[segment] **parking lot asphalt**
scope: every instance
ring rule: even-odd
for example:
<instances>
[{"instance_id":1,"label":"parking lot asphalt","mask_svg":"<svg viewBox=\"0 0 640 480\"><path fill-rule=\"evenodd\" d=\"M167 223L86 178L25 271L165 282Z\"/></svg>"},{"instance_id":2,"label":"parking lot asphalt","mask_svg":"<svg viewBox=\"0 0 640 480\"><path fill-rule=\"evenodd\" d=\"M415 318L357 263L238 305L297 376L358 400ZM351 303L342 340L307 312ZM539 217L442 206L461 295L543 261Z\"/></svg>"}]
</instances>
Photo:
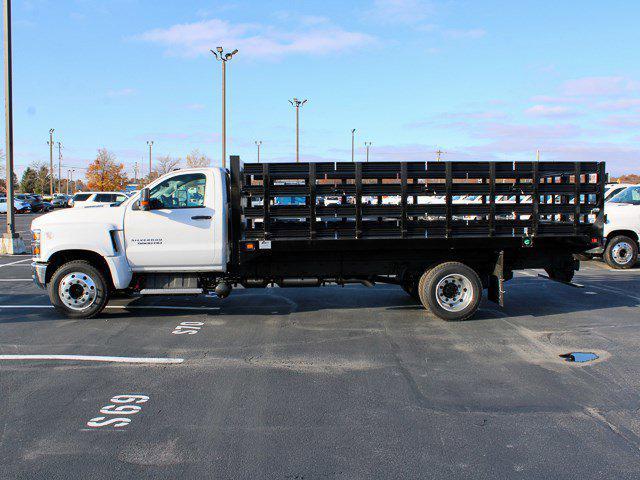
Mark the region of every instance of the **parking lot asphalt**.
<instances>
[{"instance_id":1,"label":"parking lot asphalt","mask_svg":"<svg viewBox=\"0 0 640 480\"><path fill-rule=\"evenodd\" d=\"M536 478L638 478L640 459L640 399L640 269L615 272L599 262L585 262L575 279L579 288L539 278L536 271L519 272L507 285L507 304L504 309L484 301L474 320L450 324L430 316L397 286L296 289L237 290L226 300L204 297L153 297L113 300L101 318L71 321L53 311L45 294L30 282L29 257L0 256L0 355L76 355L122 357L131 362L141 358L173 363L116 363L109 361L0 359L0 479L117 479L140 478L290 479L455 478L491 479ZM600 359L584 364L564 362L558 355L574 351L595 352Z\"/></svg>"}]
</instances>

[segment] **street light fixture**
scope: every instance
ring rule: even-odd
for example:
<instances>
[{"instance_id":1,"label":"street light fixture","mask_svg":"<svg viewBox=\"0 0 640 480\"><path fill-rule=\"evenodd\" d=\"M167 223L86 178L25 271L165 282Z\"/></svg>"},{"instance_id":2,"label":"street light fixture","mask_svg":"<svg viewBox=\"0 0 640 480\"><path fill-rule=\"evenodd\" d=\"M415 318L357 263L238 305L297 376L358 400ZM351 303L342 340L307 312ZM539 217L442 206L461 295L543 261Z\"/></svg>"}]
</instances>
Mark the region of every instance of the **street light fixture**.
<instances>
[{"instance_id":1,"label":"street light fixture","mask_svg":"<svg viewBox=\"0 0 640 480\"><path fill-rule=\"evenodd\" d=\"M295 107L296 111L296 163L300 162L299 161L299 109L307 103L308 99L300 100L294 97L292 100L289 100L290 104Z\"/></svg>"},{"instance_id":2,"label":"street light fixture","mask_svg":"<svg viewBox=\"0 0 640 480\"><path fill-rule=\"evenodd\" d=\"M364 144L366 148L366 162L369 162L369 156L370 148L372 144L372 142L365 142Z\"/></svg>"},{"instance_id":3,"label":"street light fixture","mask_svg":"<svg viewBox=\"0 0 640 480\"><path fill-rule=\"evenodd\" d=\"M260 150L262 143L262 141L256 141L254 142L257 147L257 163L260 163Z\"/></svg>"},{"instance_id":4,"label":"street light fixture","mask_svg":"<svg viewBox=\"0 0 640 480\"><path fill-rule=\"evenodd\" d=\"M211 52L222 65L222 167L226 168L226 65L227 61L231 60L234 55L238 53L237 49L225 54L222 47L217 47L215 52L213 49Z\"/></svg>"}]
</instances>

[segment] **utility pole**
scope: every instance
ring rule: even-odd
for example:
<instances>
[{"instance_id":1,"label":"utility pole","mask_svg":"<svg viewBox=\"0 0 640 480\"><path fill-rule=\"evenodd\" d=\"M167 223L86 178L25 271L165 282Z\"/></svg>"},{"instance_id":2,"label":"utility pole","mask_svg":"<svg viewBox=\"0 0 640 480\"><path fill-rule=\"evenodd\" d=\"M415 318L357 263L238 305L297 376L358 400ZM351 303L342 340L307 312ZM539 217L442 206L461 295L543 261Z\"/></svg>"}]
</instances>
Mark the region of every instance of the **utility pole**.
<instances>
[{"instance_id":1,"label":"utility pole","mask_svg":"<svg viewBox=\"0 0 640 480\"><path fill-rule=\"evenodd\" d=\"M154 142L155 141L147 141L147 145L149 146L149 181L151 181L152 163L152 149Z\"/></svg>"},{"instance_id":2,"label":"utility pole","mask_svg":"<svg viewBox=\"0 0 640 480\"><path fill-rule=\"evenodd\" d=\"M67 197L69 194L70 176L71 171L69 168L67 171L67 177L66 192Z\"/></svg>"},{"instance_id":3,"label":"utility pole","mask_svg":"<svg viewBox=\"0 0 640 480\"><path fill-rule=\"evenodd\" d=\"M237 48L230 53L224 53L223 47L217 47L216 51L210 50L217 60L221 62L222 66L222 167L226 169L226 65L227 61L231 60L234 55L238 53Z\"/></svg>"},{"instance_id":4,"label":"utility pole","mask_svg":"<svg viewBox=\"0 0 640 480\"><path fill-rule=\"evenodd\" d=\"M355 162L355 134L356 130L354 127L351 132L351 141L352 139L351 146L351 157L352 163Z\"/></svg>"},{"instance_id":5,"label":"utility pole","mask_svg":"<svg viewBox=\"0 0 640 480\"><path fill-rule=\"evenodd\" d=\"M137 185L138 181L138 162L136 161L134 165L134 181Z\"/></svg>"},{"instance_id":6,"label":"utility pole","mask_svg":"<svg viewBox=\"0 0 640 480\"><path fill-rule=\"evenodd\" d=\"M369 162L369 156L370 148L372 144L371 142L365 142L364 144L366 148L366 162Z\"/></svg>"},{"instance_id":7,"label":"utility pole","mask_svg":"<svg viewBox=\"0 0 640 480\"><path fill-rule=\"evenodd\" d=\"M296 163L300 162L299 161L299 111L300 107L304 106L308 100L300 100L294 97L293 100L289 100L290 104L295 107L296 111Z\"/></svg>"},{"instance_id":8,"label":"utility pole","mask_svg":"<svg viewBox=\"0 0 640 480\"><path fill-rule=\"evenodd\" d=\"M11 15L11 0L3 0L4 36L4 76L5 98L6 158L7 221L7 230L3 237L0 246L0 253L15 254L25 253L26 249L24 243L15 229L14 216L13 153L13 112L12 77L12 56Z\"/></svg>"},{"instance_id":9,"label":"utility pole","mask_svg":"<svg viewBox=\"0 0 640 480\"><path fill-rule=\"evenodd\" d=\"M260 150L262 142L263 141L255 141L255 145L257 146L257 163L260 163Z\"/></svg>"},{"instance_id":10,"label":"utility pole","mask_svg":"<svg viewBox=\"0 0 640 480\"><path fill-rule=\"evenodd\" d=\"M437 156L437 161L440 162L441 160L441 155L445 154L447 152L445 152L440 149L439 149L435 152Z\"/></svg>"},{"instance_id":11,"label":"utility pole","mask_svg":"<svg viewBox=\"0 0 640 480\"><path fill-rule=\"evenodd\" d=\"M71 194L73 194L75 190L75 186L73 178L73 175L75 171L75 169L71 169Z\"/></svg>"},{"instance_id":12,"label":"utility pole","mask_svg":"<svg viewBox=\"0 0 640 480\"><path fill-rule=\"evenodd\" d=\"M49 139L48 144L50 148L50 167L49 171L50 177L50 195L53 195L53 149L54 145L53 136L55 129L51 128L49 132L50 136L50 141Z\"/></svg>"},{"instance_id":13,"label":"utility pole","mask_svg":"<svg viewBox=\"0 0 640 480\"><path fill-rule=\"evenodd\" d=\"M540 160L540 152L539 148L536 152L536 161L539 162Z\"/></svg>"},{"instance_id":14,"label":"utility pole","mask_svg":"<svg viewBox=\"0 0 640 480\"><path fill-rule=\"evenodd\" d=\"M58 173L58 193L61 193L61 174L62 154L61 152L62 146L61 142L57 142L59 156Z\"/></svg>"}]
</instances>

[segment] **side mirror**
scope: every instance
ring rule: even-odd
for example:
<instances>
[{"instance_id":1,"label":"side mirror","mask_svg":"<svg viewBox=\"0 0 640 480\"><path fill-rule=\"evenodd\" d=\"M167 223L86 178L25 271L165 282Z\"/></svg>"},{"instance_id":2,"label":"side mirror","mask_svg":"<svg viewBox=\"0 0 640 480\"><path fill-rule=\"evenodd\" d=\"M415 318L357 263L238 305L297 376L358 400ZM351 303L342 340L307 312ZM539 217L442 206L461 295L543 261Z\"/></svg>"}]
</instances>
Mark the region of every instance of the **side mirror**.
<instances>
[{"instance_id":1,"label":"side mirror","mask_svg":"<svg viewBox=\"0 0 640 480\"><path fill-rule=\"evenodd\" d=\"M139 206L140 204L140 210L144 211L148 211L151 209L150 202L150 193L148 188L143 188L140 193Z\"/></svg>"}]
</instances>

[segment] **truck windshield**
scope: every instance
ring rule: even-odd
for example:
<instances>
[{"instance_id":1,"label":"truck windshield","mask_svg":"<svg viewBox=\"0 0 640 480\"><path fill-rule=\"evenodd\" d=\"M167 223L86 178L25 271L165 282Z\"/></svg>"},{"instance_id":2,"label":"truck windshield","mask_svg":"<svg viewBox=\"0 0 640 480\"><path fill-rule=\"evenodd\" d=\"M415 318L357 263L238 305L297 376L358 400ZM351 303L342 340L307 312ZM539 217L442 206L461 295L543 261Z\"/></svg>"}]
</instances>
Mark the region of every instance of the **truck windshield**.
<instances>
[{"instance_id":1,"label":"truck windshield","mask_svg":"<svg viewBox=\"0 0 640 480\"><path fill-rule=\"evenodd\" d=\"M640 205L640 186L633 187L629 187L624 190L608 201L614 203L624 203L636 205Z\"/></svg>"}]
</instances>

